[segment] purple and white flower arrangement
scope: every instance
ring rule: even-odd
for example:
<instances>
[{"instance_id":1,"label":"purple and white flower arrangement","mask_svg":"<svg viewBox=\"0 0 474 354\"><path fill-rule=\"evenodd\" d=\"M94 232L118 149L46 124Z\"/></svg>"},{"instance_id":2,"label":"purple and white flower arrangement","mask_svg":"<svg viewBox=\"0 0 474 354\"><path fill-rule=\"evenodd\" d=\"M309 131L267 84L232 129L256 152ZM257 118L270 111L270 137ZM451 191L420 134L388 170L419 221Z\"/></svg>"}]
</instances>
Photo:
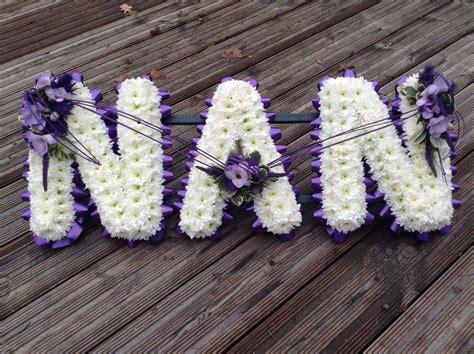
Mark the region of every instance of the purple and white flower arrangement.
<instances>
[{"instance_id":1,"label":"purple and white flower arrangement","mask_svg":"<svg viewBox=\"0 0 474 354\"><path fill-rule=\"evenodd\" d=\"M409 85L407 81L402 85L398 86L397 90L400 96L409 104L418 108L419 114L417 121L417 131L413 132L408 138L415 144L423 144L425 147L425 158L431 170L436 177L437 173L436 165L442 169L442 160L445 156L441 154L440 149L444 141L454 150L454 145L451 137L448 131L453 129L453 121L455 120L454 109L454 97L455 85L443 76L436 72L433 65L427 65L418 75L416 80L411 80Z\"/></svg>"},{"instance_id":2,"label":"purple and white flower arrangement","mask_svg":"<svg viewBox=\"0 0 474 354\"><path fill-rule=\"evenodd\" d=\"M29 171L24 174L28 182L28 190L21 195L23 199L30 202L30 207L23 212L23 217L29 220L34 241L40 246L50 248L61 248L67 246L76 240L82 234L84 218L88 211L88 205L89 196L84 190L77 171L72 152L75 145L66 143L68 131L66 119L71 112L73 106L71 102L77 80L81 81L80 74L64 74L57 77L46 71L37 77L35 87L25 92L23 96L20 117L24 131L24 137L30 147L28 159L25 164Z\"/></svg>"},{"instance_id":3,"label":"purple and white flower arrangement","mask_svg":"<svg viewBox=\"0 0 474 354\"><path fill-rule=\"evenodd\" d=\"M328 78L321 83L317 106L320 116L315 122L319 129L312 135L322 144L314 151L319 157L313 164L314 170L321 174L312 181L320 192L313 195L316 201L322 203L322 208L314 213L329 226L328 231L336 241L343 241L347 233L360 227L374 218L367 211L367 204L375 201L386 203L380 213L383 218L394 218L390 228L395 232L408 231L417 233L420 240L427 240L428 233L437 231L443 233L448 230L456 201L452 200L449 155L450 148L447 142L447 127L444 123L452 121L453 107L453 85L443 78L434 77L432 67L410 77L399 87L400 101L394 104L401 109L395 115L395 121L390 120L388 108L378 95L372 83L352 73L340 78ZM443 175L431 173L430 164L425 160L427 144L438 153L449 158L441 159L442 167L437 170L447 170ZM395 126L400 124L406 136L422 135L423 139L409 139L406 143L408 151L403 146ZM367 163L368 169L364 177L363 160ZM366 195L366 187L376 188Z\"/></svg>"},{"instance_id":4,"label":"purple and white flower arrangement","mask_svg":"<svg viewBox=\"0 0 474 354\"><path fill-rule=\"evenodd\" d=\"M197 168L205 172L214 178L220 189L227 194L228 198L234 205L239 206L245 203L251 202L263 189L267 181L275 181L277 178L287 176L287 173L276 173L269 170L271 169L261 163L261 154L257 151L253 151L248 157L241 154L231 154L223 167L207 167L197 166Z\"/></svg>"},{"instance_id":5,"label":"purple and white flower arrangement","mask_svg":"<svg viewBox=\"0 0 474 354\"><path fill-rule=\"evenodd\" d=\"M256 89L257 84L254 80L249 82L226 78L217 88L213 96L209 110L204 116L206 120L202 130L202 135L196 145L196 150L190 151L193 158L189 176L185 181L186 189L182 192L183 202L178 204L181 210L179 226L179 231L193 238L217 237L219 228L225 220L229 220L229 214L224 210L228 202L239 205L249 202L254 202L250 209L256 212L258 218L253 224L256 230L265 229L286 239L291 237L293 231L301 222L300 206L282 165L269 166L270 162L278 160L281 156L272 138L272 132L264 107L264 101Z\"/></svg>"}]
</instances>

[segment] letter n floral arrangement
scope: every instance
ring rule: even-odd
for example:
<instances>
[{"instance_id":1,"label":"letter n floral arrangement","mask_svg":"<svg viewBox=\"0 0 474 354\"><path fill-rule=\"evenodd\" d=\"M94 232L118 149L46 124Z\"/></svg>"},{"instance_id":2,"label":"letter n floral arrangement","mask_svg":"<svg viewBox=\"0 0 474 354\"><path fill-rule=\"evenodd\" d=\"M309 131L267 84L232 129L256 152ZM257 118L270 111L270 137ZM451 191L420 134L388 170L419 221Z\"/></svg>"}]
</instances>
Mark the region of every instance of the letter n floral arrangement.
<instances>
[{"instance_id":1,"label":"letter n floral arrangement","mask_svg":"<svg viewBox=\"0 0 474 354\"><path fill-rule=\"evenodd\" d=\"M319 98L313 101L320 116L313 122L316 128L311 135L321 144L313 150L318 158L312 162L313 170L319 174L312 181L318 191L312 197L323 206L313 214L316 218L326 223L328 233L338 242L344 241L348 233L372 221L375 217L367 211L367 205L381 201L384 205L380 212L381 218L392 218L391 229L395 232L416 232L420 240L427 241L431 233L447 234L451 228L453 208L460 206L460 201L452 198L452 191L460 188L450 181L455 168L450 163L450 156L454 151L454 145L457 135L449 131L455 118L454 111L454 84L434 71L433 66L428 66L419 73L400 80L397 86L397 96L391 112L377 94L378 84L356 76L353 70L346 71L344 77L326 78L320 83ZM371 193L365 193L368 188L372 189ZM400 128L400 138L396 127Z\"/></svg>"},{"instance_id":2,"label":"letter n floral arrangement","mask_svg":"<svg viewBox=\"0 0 474 354\"><path fill-rule=\"evenodd\" d=\"M79 237L83 228L84 216L88 214L99 218L104 226L103 236L124 239L133 247L139 240L160 241L164 235L164 216L173 212L171 207L163 205L163 195L170 193L162 185L173 175L163 169L172 163L171 158L163 154L163 149L171 144L161 136L169 134L169 129L161 124L162 113L170 114L169 106L160 105L161 97L168 94L159 92L148 77L125 80L117 89L119 93L116 108L98 106L101 96L98 91L92 91L82 84L82 76L76 73L55 76L47 71L38 77L34 88L25 92L20 116L23 126L25 139L30 147L27 163L29 171L25 176L28 181L28 192L23 195L30 203L30 208L24 212L24 217L29 219L34 241L42 247L59 248L69 245Z\"/></svg>"},{"instance_id":3,"label":"letter n floral arrangement","mask_svg":"<svg viewBox=\"0 0 474 354\"><path fill-rule=\"evenodd\" d=\"M460 207L460 201L452 198L452 193L460 187L451 181L456 169L451 163L458 135L452 132L455 124L463 121L454 108L454 84L435 71L433 66L428 66L418 73L398 80L395 100L389 110L388 101L377 94L379 84L357 76L353 70L347 70L343 77L323 79L318 86L319 98L313 101L317 114L305 114L314 127L311 136L315 141L292 151L274 142L281 137L281 131L269 125L280 116L266 111L272 100L259 96L257 80L244 81L226 78L219 84L212 98L206 100L209 110L200 114L202 125L196 126L200 136L189 142L173 134L164 121L180 124L180 117L171 115L171 108L161 103L170 93L158 90L147 75L125 81L117 86L118 100L113 108L100 105L102 96L98 90L88 90L79 73L67 73L57 76L45 71L37 78L34 87L24 92L20 117L29 151L25 165L30 170L24 173L29 188L21 196L31 204L22 216L29 221L34 241L44 248L62 248L75 242L83 232L87 216L101 221L103 237L123 239L132 247L140 241L159 242L165 235L165 218L180 209L178 232L193 239L220 239L220 226L233 219L228 208L244 206L258 217L251 223L255 231L266 231L279 236L282 241L290 240L302 221L300 201L308 201L308 196L298 199L299 190L290 185L292 173L287 170L294 159L314 156L311 166L316 175L311 181L316 191L311 198L321 206L314 213L314 217L325 224L327 232L337 242L343 242L349 233L373 221L372 204L378 204L380 217L389 220L393 232L415 232L421 241L427 241L433 233L447 234L450 230L453 208ZM185 187L175 194L163 185L174 176L167 170L174 160L163 153L166 148L189 157L186 167L190 174L181 181ZM172 147L172 141L192 149L187 153Z\"/></svg>"}]
</instances>

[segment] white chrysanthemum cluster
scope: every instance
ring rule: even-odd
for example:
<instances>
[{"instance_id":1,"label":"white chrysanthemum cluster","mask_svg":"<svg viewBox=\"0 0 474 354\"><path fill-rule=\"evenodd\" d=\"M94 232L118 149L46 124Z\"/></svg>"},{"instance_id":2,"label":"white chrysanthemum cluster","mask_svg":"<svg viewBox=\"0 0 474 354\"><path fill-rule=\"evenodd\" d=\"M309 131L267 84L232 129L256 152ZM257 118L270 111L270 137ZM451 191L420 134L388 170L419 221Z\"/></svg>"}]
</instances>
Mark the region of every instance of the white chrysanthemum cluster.
<instances>
[{"instance_id":1,"label":"white chrysanthemum cluster","mask_svg":"<svg viewBox=\"0 0 474 354\"><path fill-rule=\"evenodd\" d=\"M412 154L401 146L400 139L394 126L389 127L367 135L363 139L363 151L369 165L374 178L378 184L379 190L385 194L385 199L397 221L407 231L427 232L436 230L448 224L452 214L451 199L448 200L449 208L445 208L446 201L440 192L439 185L435 184L435 179L424 161L411 158L408 153ZM358 102L358 114L361 125L376 121L386 117L388 122L388 109L380 100L370 83L361 78L367 93L366 97ZM437 210L441 207L444 211L451 210L445 217ZM406 121L416 121L416 116ZM426 165L421 171L418 165Z\"/></svg>"},{"instance_id":2,"label":"white chrysanthemum cluster","mask_svg":"<svg viewBox=\"0 0 474 354\"><path fill-rule=\"evenodd\" d=\"M322 206L327 224L340 232L346 233L355 230L363 224L367 211L367 206L365 198L366 192L363 181L364 175L362 160L362 152L359 139L354 139L333 146L323 150L320 156L321 166ZM320 98L320 115L322 119L320 139L326 139L346 131L359 125L357 110L360 98L367 96L361 84L360 80L352 78L332 78L326 80L319 94ZM327 146L354 136L361 132L355 132L350 134L346 134L324 141L322 145Z\"/></svg>"},{"instance_id":3,"label":"white chrysanthemum cluster","mask_svg":"<svg viewBox=\"0 0 474 354\"><path fill-rule=\"evenodd\" d=\"M425 231L430 231L437 230L446 225L450 224L453 213L452 198L452 179L450 153L450 149L447 143L443 140L440 144L439 150L443 161L443 168L446 174L445 176L446 180L443 180L441 166L435 157L435 167L437 171L437 177L434 176L425 159L425 144L414 144L410 138L416 134L420 128L420 123L418 123L419 113L413 116L418 107L409 103L405 96L400 95L400 110L403 114L401 118L412 117L405 120L403 124L403 128L404 132L408 138L406 144L411 161L414 167L415 178L419 180L420 194L422 197L425 209L424 211L427 221L424 227ZM409 86L414 87L417 91L420 84L418 74L414 74L405 81L402 86Z\"/></svg>"},{"instance_id":4,"label":"white chrysanthemum cluster","mask_svg":"<svg viewBox=\"0 0 474 354\"><path fill-rule=\"evenodd\" d=\"M408 143L408 151L402 147L400 139L394 126L385 128L327 149L321 156L321 163L323 194L323 209L329 225L342 232L350 231L360 226L366 213L361 156L364 155L380 191L385 194L385 199L397 221L407 231L427 232L437 230L448 224L452 216L451 195L451 185L443 185L443 181L434 177L423 157L423 147ZM388 110L374 90L371 83L362 78L338 78L325 81L321 93L322 139L354 127L359 127L386 118L389 124ZM405 121L404 128L408 136L415 131L416 116ZM327 141L326 144L357 134L374 130L382 125L378 125ZM401 107L403 112L411 111L415 108L403 100ZM450 178L449 161L445 161L448 182ZM414 84L415 78L406 84Z\"/></svg>"},{"instance_id":5,"label":"white chrysanthemum cluster","mask_svg":"<svg viewBox=\"0 0 474 354\"><path fill-rule=\"evenodd\" d=\"M280 157L271 138L270 129L258 91L247 82L236 80L230 80L218 85L213 97L213 105L209 110L208 116L200 139L197 146L199 150L204 151L223 162L225 162L230 154L237 152L237 142L240 138L243 155L247 155L255 151L260 152L263 165ZM194 166L191 170L185 196L179 225L184 232L192 238L202 238L213 235L221 224L226 195L219 188L212 177ZM269 231L276 234L286 234L301 223L301 214L294 194L287 178L279 178L274 182L267 182L261 194L254 197L255 211L263 226ZM216 165L213 161L199 153L194 164L199 165L200 161L210 165ZM283 172L283 168L279 166L271 171L278 172Z\"/></svg>"},{"instance_id":6,"label":"white chrysanthemum cluster","mask_svg":"<svg viewBox=\"0 0 474 354\"><path fill-rule=\"evenodd\" d=\"M120 125L118 127L119 148L121 156L114 154L106 126L98 114L76 106L68 118L68 127L72 134L77 137L100 162L100 167L79 157L77 158L81 175L95 202L103 224L113 237L135 240L147 240L159 230L162 218L163 164L163 154L161 144ZM117 104L118 109L157 126L161 126L160 99L157 89L151 81L141 78L127 80L122 83ZM161 134L157 131L119 115L118 121L155 139L161 142ZM91 91L78 82L74 93L75 99L92 102Z\"/></svg>"},{"instance_id":7,"label":"white chrysanthemum cluster","mask_svg":"<svg viewBox=\"0 0 474 354\"><path fill-rule=\"evenodd\" d=\"M54 156L49 156L49 162L47 182L47 191L44 191L43 182L43 158L35 151L30 148L29 157L28 190L30 194L30 208L31 212L30 227L32 233L47 241L57 241L65 238L75 219L74 200L71 192L74 186L73 177L72 159L65 157L60 159Z\"/></svg>"}]
</instances>

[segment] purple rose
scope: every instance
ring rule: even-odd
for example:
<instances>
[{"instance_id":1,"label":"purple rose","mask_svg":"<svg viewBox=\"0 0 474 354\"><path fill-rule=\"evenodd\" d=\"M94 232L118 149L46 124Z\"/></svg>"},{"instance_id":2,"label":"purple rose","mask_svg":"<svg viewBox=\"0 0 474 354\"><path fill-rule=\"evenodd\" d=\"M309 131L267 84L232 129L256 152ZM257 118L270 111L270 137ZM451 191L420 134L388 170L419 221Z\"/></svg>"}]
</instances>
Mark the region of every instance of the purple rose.
<instances>
[{"instance_id":1,"label":"purple rose","mask_svg":"<svg viewBox=\"0 0 474 354\"><path fill-rule=\"evenodd\" d=\"M249 186L250 184L247 171L245 169L238 165L234 164L227 166L224 173L227 179L231 181L233 185L237 188L241 188L244 186Z\"/></svg>"}]
</instances>

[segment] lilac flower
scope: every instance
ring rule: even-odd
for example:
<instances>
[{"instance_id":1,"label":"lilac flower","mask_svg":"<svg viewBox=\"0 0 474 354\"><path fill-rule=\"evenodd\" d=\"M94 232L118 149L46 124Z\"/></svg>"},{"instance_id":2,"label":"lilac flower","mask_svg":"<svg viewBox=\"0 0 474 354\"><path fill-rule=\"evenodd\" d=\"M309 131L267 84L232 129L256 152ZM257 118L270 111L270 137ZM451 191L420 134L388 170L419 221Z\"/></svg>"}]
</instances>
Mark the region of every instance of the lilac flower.
<instances>
[{"instance_id":1,"label":"lilac flower","mask_svg":"<svg viewBox=\"0 0 474 354\"><path fill-rule=\"evenodd\" d=\"M52 76L51 72L49 71L45 71L39 75L36 79L36 87L38 90L51 86Z\"/></svg>"},{"instance_id":2,"label":"lilac flower","mask_svg":"<svg viewBox=\"0 0 474 354\"><path fill-rule=\"evenodd\" d=\"M422 75L422 81L426 83L432 81L432 83L427 86L421 94L421 96L416 102L421 114L424 119L428 120L428 126L430 135L438 139L443 133L447 132L449 123L453 121L454 118L451 113L453 112L453 101L454 85L448 80L442 76L435 73L431 67L430 70L426 70ZM434 79L432 79L433 75L436 75Z\"/></svg>"},{"instance_id":3,"label":"lilac flower","mask_svg":"<svg viewBox=\"0 0 474 354\"><path fill-rule=\"evenodd\" d=\"M439 115L441 116L431 118L429 121L428 126L430 135L434 137L435 138L440 138L440 136L448 130L449 122L450 124L453 120L455 118L451 115Z\"/></svg>"},{"instance_id":4,"label":"lilac flower","mask_svg":"<svg viewBox=\"0 0 474 354\"><path fill-rule=\"evenodd\" d=\"M249 178L248 174L246 170L240 166L235 164L232 164L227 166L224 173L227 179L231 181L233 185L237 188L241 188L244 186L249 186L250 184Z\"/></svg>"},{"instance_id":5,"label":"lilac flower","mask_svg":"<svg viewBox=\"0 0 474 354\"><path fill-rule=\"evenodd\" d=\"M435 84L431 84L421 93L421 97L416 101L416 105L421 108L420 109L423 118L427 119L431 119L434 114L440 114L440 108L438 104L438 97L439 89Z\"/></svg>"},{"instance_id":6,"label":"lilac flower","mask_svg":"<svg viewBox=\"0 0 474 354\"><path fill-rule=\"evenodd\" d=\"M67 92L65 88L61 87L57 88L47 88L45 91L46 95L48 96L50 100L57 102L62 102L65 100L72 99L71 94Z\"/></svg>"},{"instance_id":7,"label":"lilac flower","mask_svg":"<svg viewBox=\"0 0 474 354\"><path fill-rule=\"evenodd\" d=\"M40 129L44 126L45 122L45 120L40 110L37 105L32 105L28 103L24 103L20 113L23 118L23 125L27 127L35 126L39 126Z\"/></svg>"},{"instance_id":8,"label":"lilac flower","mask_svg":"<svg viewBox=\"0 0 474 354\"><path fill-rule=\"evenodd\" d=\"M56 139L52 136L49 134L42 135L36 134L30 131L26 132L25 137L26 141L31 144L31 145L36 152L42 156L43 156L48 153L48 145L56 143Z\"/></svg>"}]
</instances>

